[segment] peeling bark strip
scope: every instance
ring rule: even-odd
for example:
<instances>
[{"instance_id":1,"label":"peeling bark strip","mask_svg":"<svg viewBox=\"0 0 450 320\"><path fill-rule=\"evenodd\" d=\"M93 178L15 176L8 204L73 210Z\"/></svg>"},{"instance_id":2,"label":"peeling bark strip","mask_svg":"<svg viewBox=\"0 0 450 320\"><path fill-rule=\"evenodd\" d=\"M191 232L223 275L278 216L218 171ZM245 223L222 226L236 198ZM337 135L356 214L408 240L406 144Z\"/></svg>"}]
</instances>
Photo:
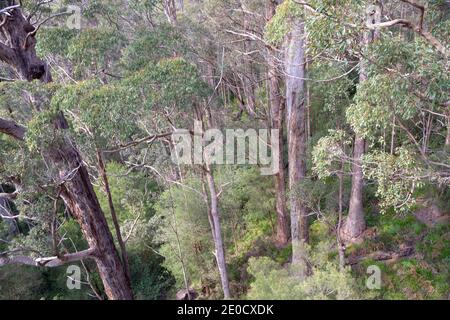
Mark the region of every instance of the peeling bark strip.
<instances>
[{"instance_id":1,"label":"peeling bark strip","mask_svg":"<svg viewBox=\"0 0 450 320\"><path fill-rule=\"evenodd\" d=\"M66 136L61 139L57 139L44 153L45 158L52 167L56 168L59 174L54 178L61 182L62 191L61 196L66 206L77 220L86 239L91 249L96 251L95 260L108 298L114 300L122 299L127 300L133 299L132 291L126 276L124 267L115 248L114 242L103 212L92 186L87 170L83 164L80 154L72 140ZM23 15L21 10L17 8L10 11L10 16L7 17L3 26L5 32L9 35L10 41L9 45L0 44L0 59L9 64L15 69L21 78L30 81L36 79L46 83L51 82L51 76L47 66L36 54L35 47L36 41L33 33L34 27L29 24ZM0 120L0 132L9 134L18 139L23 139L25 130L5 120ZM64 130L69 127L64 116L61 112L53 121L56 130ZM29 262L30 260L14 258L8 262ZM7 261L3 258L3 262Z\"/></svg>"},{"instance_id":2,"label":"peeling bark strip","mask_svg":"<svg viewBox=\"0 0 450 320\"><path fill-rule=\"evenodd\" d=\"M291 193L290 202L291 233L293 250L292 257L292 263L300 268L300 276L303 277L307 275L307 267L306 258L303 245L308 242L309 236L307 210L297 195L295 194L299 184L305 179L306 173L306 132L305 73L305 27L303 21L295 21L289 39L286 55L286 71L287 75L286 84L286 96L288 139L289 182L289 186Z\"/></svg>"}]
</instances>

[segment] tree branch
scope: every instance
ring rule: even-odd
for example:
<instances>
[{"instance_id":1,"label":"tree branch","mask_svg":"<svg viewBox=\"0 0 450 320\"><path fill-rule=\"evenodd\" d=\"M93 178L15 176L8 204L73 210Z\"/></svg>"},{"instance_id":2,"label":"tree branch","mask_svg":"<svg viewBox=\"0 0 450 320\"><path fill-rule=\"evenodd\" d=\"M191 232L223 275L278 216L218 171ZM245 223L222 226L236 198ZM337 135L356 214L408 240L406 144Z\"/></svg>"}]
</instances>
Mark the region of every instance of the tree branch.
<instances>
[{"instance_id":1,"label":"tree branch","mask_svg":"<svg viewBox=\"0 0 450 320\"><path fill-rule=\"evenodd\" d=\"M26 132L26 128L23 126L13 121L0 118L0 133L4 133L18 140L24 140Z\"/></svg>"},{"instance_id":2,"label":"tree branch","mask_svg":"<svg viewBox=\"0 0 450 320\"><path fill-rule=\"evenodd\" d=\"M19 256L8 257L0 256L0 266L11 265L25 265L43 267L56 267L64 265L68 263L80 261L89 258L95 257L96 250L91 248L86 250L74 253L63 255L65 256L59 257L31 258L33 257L19 255Z\"/></svg>"},{"instance_id":3,"label":"tree branch","mask_svg":"<svg viewBox=\"0 0 450 320\"><path fill-rule=\"evenodd\" d=\"M368 28L373 29L392 26L397 25L401 25L410 29L414 31L446 57L448 53L445 45L443 44L429 32L425 30L424 25L424 19L426 11L425 6L421 4L414 0L400 0L403 2L409 4L414 7L420 10L420 20L419 25L416 25L410 21L405 19L395 19L390 21L374 24L367 25Z\"/></svg>"}]
</instances>

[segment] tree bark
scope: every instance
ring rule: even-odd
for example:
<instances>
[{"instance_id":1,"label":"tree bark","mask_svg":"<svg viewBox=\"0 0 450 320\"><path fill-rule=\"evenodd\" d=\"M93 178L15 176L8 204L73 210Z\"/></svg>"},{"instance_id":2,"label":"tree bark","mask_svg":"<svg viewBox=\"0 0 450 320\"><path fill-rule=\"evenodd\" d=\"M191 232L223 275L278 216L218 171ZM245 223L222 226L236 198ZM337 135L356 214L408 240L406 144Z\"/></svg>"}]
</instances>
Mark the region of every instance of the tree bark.
<instances>
[{"instance_id":1,"label":"tree bark","mask_svg":"<svg viewBox=\"0 0 450 320\"><path fill-rule=\"evenodd\" d=\"M343 229L343 234L346 239L351 240L360 236L364 231L366 227L363 209L363 196L364 182L362 164L362 160L366 147L366 143L364 138L360 134L356 133L354 143L352 174L352 184L348 216ZM373 6L367 10L367 26L372 26L380 23L381 19L381 8L377 6ZM379 37L379 30L375 28L364 33L362 42L362 46L365 50L373 41ZM360 84L368 79L367 61L361 57L359 80Z\"/></svg>"},{"instance_id":2,"label":"tree bark","mask_svg":"<svg viewBox=\"0 0 450 320\"><path fill-rule=\"evenodd\" d=\"M276 192L276 211L277 215L276 238L276 243L282 246L287 244L290 238L289 219L286 202L286 192L284 162L284 144L283 125L284 121L283 112L283 101L281 93L280 77L276 62L274 50L268 49L267 54L269 97L271 114L271 128L279 130L279 145L280 151L278 160L280 171L274 176L274 180ZM275 1L269 0L267 4L266 15L266 19L269 20L274 16L276 7L277 5Z\"/></svg>"},{"instance_id":3,"label":"tree bark","mask_svg":"<svg viewBox=\"0 0 450 320\"><path fill-rule=\"evenodd\" d=\"M226 264L225 250L222 236L221 231L221 227L219 213L218 200L218 196L214 178L213 174L210 167L206 165L205 173L210 196L210 210L212 226L213 238L215 246L215 255L218 267L225 299L230 299L231 297L229 286L229 282L227 269Z\"/></svg>"},{"instance_id":4,"label":"tree bark","mask_svg":"<svg viewBox=\"0 0 450 320\"><path fill-rule=\"evenodd\" d=\"M363 209L363 188L364 180L363 182L362 160L365 150L365 140L356 134L354 143L352 173L352 184L348 216L343 229L343 233L346 239L352 239L356 238L362 234L366 227Z\"/></svg>"},{"instance_id":5,"label":"tree bark","mask_svg":"<svg viewBox=\"0 0 450 320\"><path fill-rule=\"evenodd\" d=\"M292 264L297 266L300 276L303 277L307 275L307 269L306 254L304 246L309 240L307 209L302 203L298 196L295 194L300 182L304 181L306 174L306 129L305 108L306 104L305 97L305 29L303 21L295 21L289 39L286 55L286 70L287 74L286 85L286 96L288 139L289 183L290 193L291 191L290 202L291 233L292 243Z\"/></svg>"},{"instance_id":6,"label":"tree bark","mask_svg":"<svg viewBox=\"0 0 450 320\"><path fill-rule=\"evenodd\" d=\"M133 299L132 290L126 278L125 271L115 247L111 233L109 229L104 215L92 186L87 170L84 165L79 152L74 143L66 134L61 134L61 138L55 140L49 148L44 151L44 156L48 162L58 173L55 179L59 181L62 188L61 196L66 206L77 220L86 239L91 249L96 251L95 260L108 298L113 300L124 299ZM36 54L35 48L36 40L33 33L34 27L27 22L20 8L10 10L10 15L3 27L9 39L9 45L4 44L0 45L0 59L12 66L21 78L29 81L34 80L39 80L45 83L51 82L52 78L47 66ZM63 114L59 113L54 119L53 124L56 130L63 132L69 127Z\"/></svg>"}]
</instances>

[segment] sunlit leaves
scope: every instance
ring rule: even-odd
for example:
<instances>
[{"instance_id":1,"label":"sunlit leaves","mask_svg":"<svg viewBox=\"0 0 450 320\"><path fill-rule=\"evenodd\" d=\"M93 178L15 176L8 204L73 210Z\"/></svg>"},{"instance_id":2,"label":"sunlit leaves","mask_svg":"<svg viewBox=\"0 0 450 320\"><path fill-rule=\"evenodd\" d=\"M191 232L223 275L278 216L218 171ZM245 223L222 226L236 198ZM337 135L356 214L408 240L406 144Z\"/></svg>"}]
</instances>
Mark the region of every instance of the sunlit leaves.
<instances>
[{"instance_id":1,"label":"sunlit leaves","mask_svg":"<svg viewBox=\"0 0 450 320\"><path fill-rule=\"evenodd\" d=\"M403 120L409 120L420 111L416 107L417 99L408 92L408 84L404 79L393 77L389 75L376 75L363 82L358 85L354 104L347 109L347 119L350 123L355 131L365 138L374 138L379 131L388 128L392 122L392 117L395 116Z\"/></svg>"},{"instance_id":2,"label":"sunlit leaves","mask_svg":"<svg viewBox=\"0 0 450 320\"><path fill-rule=\"evenodd\" d=\"M349 157L346 153L346 149L351 143L351 142L347 134L341 130L330 130L328 135L320 139L313 150L312 155L314 165L313 170L320 178L324 178L341 171L342 164L349 161Z\"/></svg>"},{"instance_id":3,"label":"sunlit leaves","mask_svg":"<svg viewBox=\"0 0 450 320\"><path fill-rule=\"evenodd\" d=\"M179 31L168 25L162 25L151 32L146 31L137 35L136 39L125 48L121 62L124 69L133 72L135 72L143 68L150 63L156 63L160 60L172 56L179 56L186 52L186 44Z\"/></svg>"},{"instance_id":4,"label":"sunlit leaves","mask_svg":"<svg viewBox=\"0 0 450 320\"><path fill-rule=\"evenodd\" d=\"M81 75L89 75L89 74L107 70L112 67L115 62L120 58L122 49L125 45L127 41L123 35L116 31L96 29L86 29L75 38L73 38L68 48L68 54L67 56L75 66L75 73Z\"/></svg>"},{"instance_id":5,"label":"sunlit leaves","mask_svg":"<svg viewBox=\"0 0 450 320\"><path fill-rule=\"evenodd\" d=\"M409 151L405 148L399 148L393 155L378 151L364 155L363 166L364 175L369 179L377 181L377 190L376 194L380 201L381 210L384 212L389 208L394 208L398 211L405 211L415 204L415 200L413 194L416 188L422 186L421 178L422 170L419 162L415 159L414 154Z\"/></svg>"}]
</instances>

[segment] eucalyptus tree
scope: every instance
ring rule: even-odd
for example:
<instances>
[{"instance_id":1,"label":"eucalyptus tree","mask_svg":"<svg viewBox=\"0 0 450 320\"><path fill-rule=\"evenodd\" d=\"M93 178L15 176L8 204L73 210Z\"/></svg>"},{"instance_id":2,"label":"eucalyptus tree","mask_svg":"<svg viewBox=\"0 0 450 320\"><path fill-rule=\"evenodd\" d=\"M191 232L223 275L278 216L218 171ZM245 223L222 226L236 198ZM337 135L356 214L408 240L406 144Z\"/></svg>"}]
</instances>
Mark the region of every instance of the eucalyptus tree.
<instances>
[{"instance_id":1,"label":"eucalyptus tree","mask_svg":"<svg viewBox=\"0 0 450 320\"><path fill-rule=\"evenodd\" d=\"M41 152L48 165L52 167L53 175L53 182L58 189L58 197L62 198L67 208L77 220L89 245L89 249L85 251L51 259L37 260L21 256L1 258L1 264L22 263L50 266L87 258L95 259L106 293L110 299L132 299L133 295L122 264L115 247L112 236L94 190L87 170L79 152L73 140L67 133L69 125L63 113L59 111L52 111L47 105L37 114L39 126L36 122L34 130L51 130L46 138L48 142L39 146ZM14 1L8 1L7 7L2 9L2 21L1 26L4 36L3 41L0 45L0 59L13 68L21 80L30 81L36 80L41 81L43 85L48 84L53 80L47 64L36 55L36 34L39 30L39 24L33 26L27 18L25 9ZM7 134L20 142L33 136L32 130L10 120L2 119L0 132Z\"/></svg>"}]
</instances>

